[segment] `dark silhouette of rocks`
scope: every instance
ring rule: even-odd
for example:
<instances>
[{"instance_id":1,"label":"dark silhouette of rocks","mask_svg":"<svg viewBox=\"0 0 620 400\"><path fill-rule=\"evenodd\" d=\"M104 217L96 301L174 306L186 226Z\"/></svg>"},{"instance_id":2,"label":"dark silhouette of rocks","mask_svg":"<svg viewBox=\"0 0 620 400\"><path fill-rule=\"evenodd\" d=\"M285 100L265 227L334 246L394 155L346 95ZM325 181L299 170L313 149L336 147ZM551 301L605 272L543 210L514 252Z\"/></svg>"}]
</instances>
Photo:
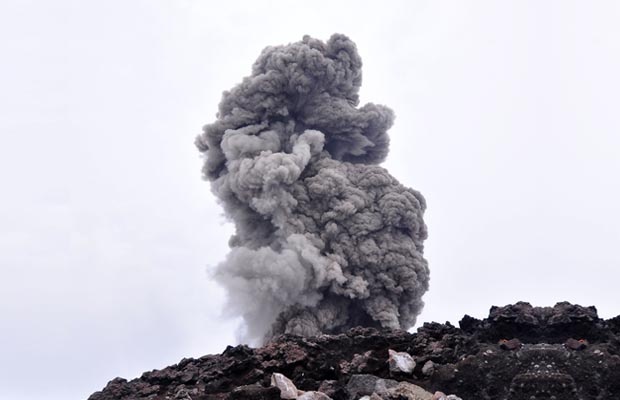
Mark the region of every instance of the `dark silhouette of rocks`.
<instances>
[{"instance_id":1,"label":"dark silhouette of rocks","mask_svg":"<svg viewBox=\"0 0 620 400\"><path fill-rule=\"evenodd\" d=\"M331 399L335 400L368 399L460 399L519 400L544 399L571 400L620 399L620 317L604 320L599 318L594 307L584 307L564 302L551 307L534 307L527 303L522 302L504 307L492 307L488 318L480 320L465 315L458 328L448 323L426 323L414 334L401 331L356 327L340 335L325 335L308 338L287 335L279 336L263 347L255 349L244 346L228 347L222 354L182 360L177 364L163 369L144 373L140 378L129 381L119 378L110 381L104 389L91 395L89 400L144 399L224 400L233 399L280 399L282 394L279 388L271 385L273 373L279 373L290 379L298 391L298 399ZM405 363L398 362L394 357L404 357ZM446 396L442 393L452 393L457 396Z\"/></svg>"}]
</instances>

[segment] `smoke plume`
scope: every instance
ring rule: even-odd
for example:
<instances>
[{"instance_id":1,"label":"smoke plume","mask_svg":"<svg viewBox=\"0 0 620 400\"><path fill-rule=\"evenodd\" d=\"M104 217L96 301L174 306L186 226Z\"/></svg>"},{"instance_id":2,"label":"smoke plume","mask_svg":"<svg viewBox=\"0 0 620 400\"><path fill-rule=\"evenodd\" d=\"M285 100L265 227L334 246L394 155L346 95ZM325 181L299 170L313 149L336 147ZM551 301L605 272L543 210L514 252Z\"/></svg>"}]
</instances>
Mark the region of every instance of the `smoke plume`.
<instances>
[{"instance_id":1,"label":"smoke plume","mask_svg":"<svg viewBox=\"0 0 620 400\"><path fill-rule=\"evenodd\" d=\"M222 96L216 121L205 126L195 145L205 154L204 174L237 230L230 240L231 251L214 272L215 279L228 290L228 310L243 317L247 327L247 339L267 339L276 334L291 333L308 336L323 333L336 333L357 325L408 329L413 325L423 306L422 296L428 289L429 271L422 253L427 231L423 219L425 201L421 194L403 186L383 168L377 165L386 158L389 142L387 132L395 118L389 107L369 103L358 108L362 63L354 43L345 35L335 34L326 43L306 36L300 42L265 49L253 66L252 74Z\"/></svg>"}]
</instances>

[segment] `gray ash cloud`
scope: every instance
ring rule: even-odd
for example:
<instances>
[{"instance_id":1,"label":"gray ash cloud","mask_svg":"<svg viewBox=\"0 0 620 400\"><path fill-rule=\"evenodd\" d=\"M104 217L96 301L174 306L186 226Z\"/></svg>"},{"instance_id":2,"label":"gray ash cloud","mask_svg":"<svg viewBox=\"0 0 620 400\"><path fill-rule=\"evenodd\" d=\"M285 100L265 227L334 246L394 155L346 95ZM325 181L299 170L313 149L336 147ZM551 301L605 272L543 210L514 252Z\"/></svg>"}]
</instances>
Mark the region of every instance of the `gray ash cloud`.
<instances>
[{"instance_id":1,"label":"gray ash cloud","mask_svg":"<svg viewBox=\"0 0 620 400\"><path fill-rule=\"evenodd\" d=\"M422 296L428 290L429 270L423 255L423 245L427 232L423 219L425 200L419 192L405 187L379 165L387 156L389 143L388 131L395 117L389 108L371 103L358 107L362 63L354 43L344 35L335 34L326 42L305 36L302 41L283 46L267 47L254 64L251 75L223 95L216 121L205 126L195 144L205 156L203 173L237 231L230 241L231 250L224 261L215 268L214 277L228 292L227 310L245 320L247 340L256 342L280 333L293 333L307 336L323 333L337 333L356 325L407 329L413 325L423 306Z\"/></svg>"}]
</instances>

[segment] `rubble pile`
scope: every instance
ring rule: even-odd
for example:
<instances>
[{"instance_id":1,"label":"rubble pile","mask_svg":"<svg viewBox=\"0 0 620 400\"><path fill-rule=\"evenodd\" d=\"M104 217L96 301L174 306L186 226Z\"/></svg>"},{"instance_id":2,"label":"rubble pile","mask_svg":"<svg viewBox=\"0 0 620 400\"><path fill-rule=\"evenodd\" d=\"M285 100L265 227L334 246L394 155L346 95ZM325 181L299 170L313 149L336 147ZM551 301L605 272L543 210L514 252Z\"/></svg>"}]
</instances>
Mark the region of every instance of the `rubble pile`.
<instances>
[{"instance_id":1,"label":"rubble pile","mask_svg":"<svg viewBox=\"0 0 620 400\"><path fill-rule=\"evenodd\" d=\"M119 378L110 381L104 389L91 395L89 400L120 400L124 399L177 400L291 399L306 400L459 400L504 400L559 399L568 400L620 399L620 317L604 320L599 318L594 307L584 307L564 302L551 307L534 307L527 303L522 302L504 307L492 307L488 318L480 320L465 315L458 328L448 323L426 323L413 334L403 331L357 327L337 335L322 335L308 338L288 335L279 336L263 347L254 349L243 345L227 348L222 354L185 359L170 367L145 373L139 378L129 381Z\"/></svg>"}]
</instances>

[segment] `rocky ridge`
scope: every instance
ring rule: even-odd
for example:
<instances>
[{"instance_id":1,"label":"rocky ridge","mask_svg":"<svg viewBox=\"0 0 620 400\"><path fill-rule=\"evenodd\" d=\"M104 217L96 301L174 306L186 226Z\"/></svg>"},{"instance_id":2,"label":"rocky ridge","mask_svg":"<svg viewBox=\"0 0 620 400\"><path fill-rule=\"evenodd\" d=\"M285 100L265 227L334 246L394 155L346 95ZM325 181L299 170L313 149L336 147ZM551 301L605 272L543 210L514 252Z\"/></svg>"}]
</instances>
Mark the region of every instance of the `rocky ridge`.
<instances>
[{"instance_id":1,"label":"rocky ridge","mask_svg":"<svg viewBox=\"0 0 620 400\"><path fill-rule=\"evenodd\" d=\"M170 400L300 399L305 400L460 399L511 400L552 399L573 400L620 399L620 316L607 320L599 319L595 307L584 307L563 302L551 307L534 307L527 303L521 302L503 307L492 307L488 318L479 320L466 315L460 322L458 328L448 323L426 323L413 334L402 331L355 328L338 335L325 335L309 338L285 335L278 337L263 347L254 349L243 345L228 348L221 354L181 360L178 364L163 369L146 372L139 378L129 381L119 378L110 381L104 389L90 396L89 400L127 400L131 399Z\"/></svg>"}]
</instances>

